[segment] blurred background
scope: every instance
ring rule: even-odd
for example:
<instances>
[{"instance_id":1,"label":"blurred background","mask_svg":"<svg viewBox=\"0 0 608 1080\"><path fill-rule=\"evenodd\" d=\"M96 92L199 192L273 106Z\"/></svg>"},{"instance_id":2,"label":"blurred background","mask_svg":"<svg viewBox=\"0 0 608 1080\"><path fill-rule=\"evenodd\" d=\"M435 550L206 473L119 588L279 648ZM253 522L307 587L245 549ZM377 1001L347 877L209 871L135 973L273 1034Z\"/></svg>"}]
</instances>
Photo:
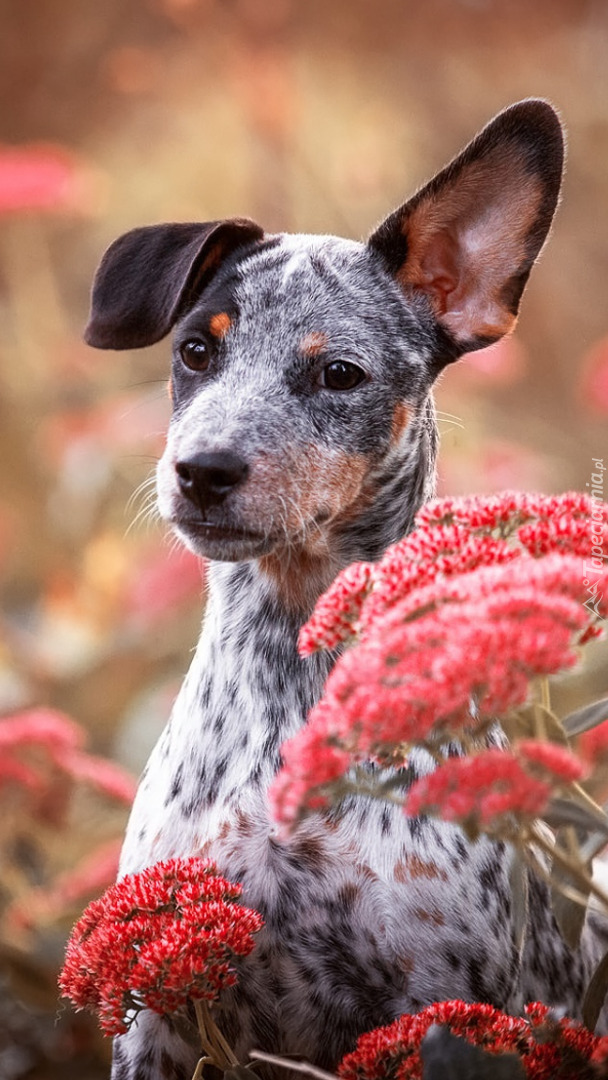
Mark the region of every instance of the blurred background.
<instances>
[{"instance_id":1,"label":"blurred background","mask_svg":"<svg viewBox=\"0 0 608 1080\"><path fill-rule=\"evenodd\" d=\"M508 342L466 358L446 372L437 393L443 435L439 490L445 494L503 489L586 490L597 458L608 459L608 4L603 0L355 0L44 0L1 0L0 57L0 713L6 718L0 728L0 1080L107 1076L108 1048L90 1023L57 1006L55 983L69 926L85 904L111 881L134 781L166 717L199 629L203 570L193 558L172 548L150 512L150 478L168 420L166 343L144 353L95 353L80 342L92 274L103 249L118 233L139 224L248 215L270 230L333 232L359 239L451 157L499 109L521 97L543 95L556 105L568 129L569 157L563 200L548 249L532 277L517 332ZM607 691L606 650L593 646L586 672L558 692L564 709Z\"/></svg>"}]
</instances>

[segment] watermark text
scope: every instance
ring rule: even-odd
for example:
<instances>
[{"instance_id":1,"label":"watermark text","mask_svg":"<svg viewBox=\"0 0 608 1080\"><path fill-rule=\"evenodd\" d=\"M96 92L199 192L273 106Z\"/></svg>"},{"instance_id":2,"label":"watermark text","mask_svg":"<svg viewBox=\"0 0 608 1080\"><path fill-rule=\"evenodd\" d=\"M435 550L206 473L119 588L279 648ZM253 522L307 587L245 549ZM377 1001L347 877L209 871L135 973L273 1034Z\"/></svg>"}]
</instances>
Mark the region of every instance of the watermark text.
<instances>
[{"instance_id":1,"label":"watermark text","mask_svg":"<svg viewBox=\"0 0 608 1080\"><path fill-rule=\"evenodd\" d=\"M585 485L590 489L589 493L592 501L592 505L589 523L590 551L584 562L583 571L584 575L583 583L590 597L585 601L584 606L588 611L597 617L603 618L599 610L603 597L599 590L599 574L605 569L605 561L608 557L608 552L605 545L604 494L604 475L606 468L603 458L594 458L592 462L593 470L590 481Z\"/></svg>"}]
</instances>

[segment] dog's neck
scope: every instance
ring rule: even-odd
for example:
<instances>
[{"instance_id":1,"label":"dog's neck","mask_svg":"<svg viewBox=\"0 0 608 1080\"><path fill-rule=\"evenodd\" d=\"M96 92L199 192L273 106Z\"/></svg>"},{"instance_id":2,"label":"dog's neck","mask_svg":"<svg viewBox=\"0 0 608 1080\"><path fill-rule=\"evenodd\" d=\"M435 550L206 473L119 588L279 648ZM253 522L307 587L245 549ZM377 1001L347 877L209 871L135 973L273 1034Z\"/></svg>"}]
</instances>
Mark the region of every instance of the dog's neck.
<instances>
[{"instance_id":1,"label":"dog's neck","mask_svg":"<svg viewBox=\"0 0 608 1080\"><path fill-rule=\"evenodd\" d=\"M138 841L133 849L126 843L120 872L128 872L142 856L148 863L173 856L178 851L195 852L220 835L227 822L242 814L267 823L266 793L280 763L280 745L297 732L321 694L334 659L327 652L302 658L297 649L299 629L310 615L318 597L343 567L356 560L373 560L412 527L415 511L432 490L435 432L430 404L420 415L421 428L402 443L400 454L388 462L362 517L347 522L323 558L321 552L299 557L293 549L275 558L232 563L210 562L208 570L208 593L201 637L168 725L153 754L134 807L130 835ZM155 809L151 811L146 792L155 791Z\"/></svg>"},{"instance_id":2,"label":"dog's neck","mask_svg":"<svg viewBox=\"0 0 608 1080\"><path fill-rule=\"evenodd\" d=\"M281 743L299 729L320 694L332 662L327 653L303 659L297 653L297 638L302 619L301 612L287 610L277 594L275 584L255 562L233 564L215 563L209 565L208 592L203 628L193 661L176 703L169 727L157 749L169 762L175 777L166 779L167 799L173 790L176 799L168 812L182 812L184 831L193 830L193 851L202 840L212 839L236 813L258 816L263 810L264 795L279 765ZM204 826L204 836L196 831Z\"/></svg>"},{"instance_id":3,"label":"dog's neck","mask_svg":"<svg viewBox=\"0 0 608 1080\"><path fill-rule=\"evenodd\" d=\"M182 693L187 696L187 707L182 701L178 712L197 716L209 760L220 761L220 774L227 758L247 781L265 788L278 767L281 742L296 732L319 697L333 661L326 653L302 659L296 650L300 627L308 619L317 600L341 569L356 560L375 560L388 545L410 531L416 510L432 492L435 431L431 404L422 414L422 427L413 438L404 442L400 459L393 459L362 519L349 522L325 555L291 550L273 557L243 563L209 563L208 598L201 639Z\"/></svg>"}]
</instances>

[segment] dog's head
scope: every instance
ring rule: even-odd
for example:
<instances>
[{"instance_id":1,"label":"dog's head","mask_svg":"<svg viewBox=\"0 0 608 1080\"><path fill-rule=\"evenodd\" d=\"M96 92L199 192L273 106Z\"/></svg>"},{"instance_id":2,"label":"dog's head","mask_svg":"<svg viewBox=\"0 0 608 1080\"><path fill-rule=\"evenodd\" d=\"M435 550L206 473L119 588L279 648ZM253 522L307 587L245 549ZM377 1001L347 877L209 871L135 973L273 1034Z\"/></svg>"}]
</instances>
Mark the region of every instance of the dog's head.
<instances>
[{"instance_id":1,"label":"dog's head","mask_svg":"<svg viewBox=\"0 0 608 1080\"><path fill-rule=\"evenodd\" d=\"M157 473L160 512L195 551L216 559L235 560L302 550L310 555L326 551L342 537L345 558L371 557L408 528L433 479L434 437L429 391L437 373L463 353L493 343L514 326L524 285L547 235L559 195L564 146L559 120L549 104L531 99L503 111L445 169L382 223L365 244L323 236L267 236L256 223L240 219L200 224L168 224L136 229L117 240L104 256L95 281L87 341L98 348L128 349L153 344L174 329L172 392L174 410L167 445ZM374 516L378 545L363 542L369 515Z\"/></svg>"}]
</instances>

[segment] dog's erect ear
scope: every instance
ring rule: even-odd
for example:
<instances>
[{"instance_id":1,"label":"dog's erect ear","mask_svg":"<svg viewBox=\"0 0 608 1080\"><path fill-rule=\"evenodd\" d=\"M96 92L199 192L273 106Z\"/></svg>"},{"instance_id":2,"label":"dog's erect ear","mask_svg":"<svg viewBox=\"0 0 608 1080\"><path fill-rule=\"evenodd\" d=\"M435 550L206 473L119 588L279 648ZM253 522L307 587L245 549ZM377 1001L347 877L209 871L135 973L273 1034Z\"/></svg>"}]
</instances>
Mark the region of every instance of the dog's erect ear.
<instances>
[{"instance_id":1,"label":"dog's erect ear","mask_svg":"<svg viewBox=\"0 0 608 1080\"><path fill-rule=\"evenodd\" d=\"M401 208L391 214L370 238L369 246L379 254L408 295L425 294L439 325L447 335L448 353L456 355L494 342L514 326L520 299L532 266L546 238L558 200L563 164L563 136L559 119L550 105L542 100L527 100L506 109L485 127L463 152Z\"/></svg>"},{"instance_id":2,"label":"dog's erect ear","mask_svg":"<svg viewBox=\"0 0 608 1080\"><path fill-rule=\"evenodd\" d=\"M263 230L249 219L232 219L219 222L183 224L167 224L137 228L118 238L107 250L98 269L93 286L90 317L85 332L86 343L101 349L127 349L148 346L164 337L187 306L189 298L195 299L227 256L237 248L263 238Z\"/></svg>"}]
</instances>

